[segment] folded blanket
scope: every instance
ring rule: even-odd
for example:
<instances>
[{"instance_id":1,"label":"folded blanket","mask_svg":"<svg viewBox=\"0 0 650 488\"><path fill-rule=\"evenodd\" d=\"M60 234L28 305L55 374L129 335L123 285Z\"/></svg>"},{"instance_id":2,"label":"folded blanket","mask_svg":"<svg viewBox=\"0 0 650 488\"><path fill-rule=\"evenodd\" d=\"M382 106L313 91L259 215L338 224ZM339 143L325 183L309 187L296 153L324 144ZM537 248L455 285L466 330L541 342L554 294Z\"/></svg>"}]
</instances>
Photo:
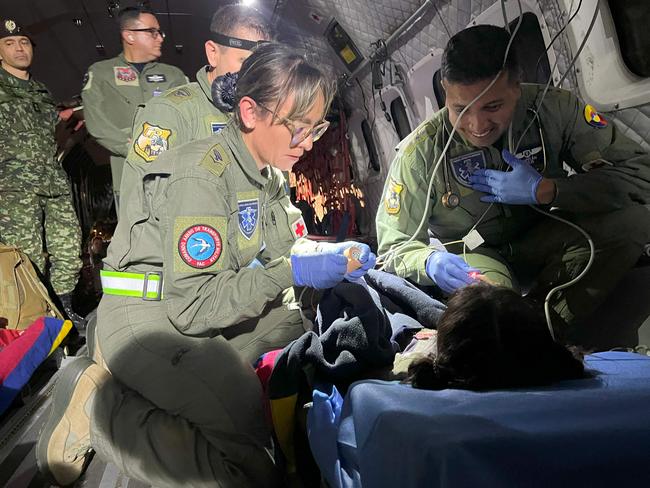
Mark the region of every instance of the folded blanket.
<instances>
[{"instance_id":1,"label":"folded blanket","mask_svg":"<svg viewBox=\"0 0 650 488\"><path fill-rule=\"evenodd\" d=\"M424 328L435 328L440 317L446 308L444 304L436 300L408 281L393 274L377 270L369 270L365 277L367 284L379 294L382 304L388 315L393 333L391 339L402 348L411 340L411 335L403 335L406 331Z\"/></svg>"},{"instance_id":2,"label":"folded blanket","mask_svg":"<svg viewBox=\"0 0 650 488\"><path fill-rule=\"evenodd\" d=\"M0 350L0 413L4 412L11 404L13 400L30 378L36 369L61 343L72 327L72 321L48 317L41 317L35 321L17 337Z\"/></svg>"}]
</instances>

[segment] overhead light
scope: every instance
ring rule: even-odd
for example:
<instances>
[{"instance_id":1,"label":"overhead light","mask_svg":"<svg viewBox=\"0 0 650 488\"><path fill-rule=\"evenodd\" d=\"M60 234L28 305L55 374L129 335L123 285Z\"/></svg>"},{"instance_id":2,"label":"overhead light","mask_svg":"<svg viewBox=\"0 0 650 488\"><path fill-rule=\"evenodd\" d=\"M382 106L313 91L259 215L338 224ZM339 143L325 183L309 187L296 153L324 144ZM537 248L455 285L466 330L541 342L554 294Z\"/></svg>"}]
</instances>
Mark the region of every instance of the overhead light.
<instances>
[{"instance_id":1,"label":"overhead light","mask_svg":"<svg viewBox=\"0 0 650 488\"><path fill-rule=\"evenodd\" d=\"M257 0L241 0L241 2L243 5L250 6L257 2L255 1Z\"/></svg>"}]
</instances>

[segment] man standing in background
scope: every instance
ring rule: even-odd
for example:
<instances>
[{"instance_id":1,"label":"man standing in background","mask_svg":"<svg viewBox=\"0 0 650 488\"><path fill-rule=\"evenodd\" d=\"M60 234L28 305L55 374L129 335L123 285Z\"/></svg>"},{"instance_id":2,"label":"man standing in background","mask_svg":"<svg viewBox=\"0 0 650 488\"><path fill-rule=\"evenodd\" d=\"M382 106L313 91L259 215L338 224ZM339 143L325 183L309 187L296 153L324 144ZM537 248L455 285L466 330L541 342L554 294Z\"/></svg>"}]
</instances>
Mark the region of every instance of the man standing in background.
<instances>
[{"instance_id":1,"label":"man standing in background","mask_svg":"<svg viewBox=\"0 0 650 488\"><path fill-rule=\"evenodd\" d=\"M81 231L72 203L67 177L56 157L57 148L54 133L58 117L54 100L46 87L32 78L29 71L33 58L33 44L28 33L12 19L0 20L0 139L0 242L22 248L44 277L47 272L46 255L49 255L49 276L53 290L59 297L66 312L72 319L71 294L75 287L82 264L80 257Z\"/></svg>"},{"instance_id":2,"label":"man standing in background","mask_svg":"<svg viewBox=\"0 0 650 488\"><path fill-rule=\"evenodd\" d=\"M208 64L200 69L196 75L197 81L168 91L161 96L150 100L138 112L135 118L132 141L127 159L127 166L147 167L161 152L194 140L202 139L220 131L230 119L229 115L216 106L213 100L213 86L228 73L235 73L240 70L242 62L250 55L257 43L271 40L270 27L260 12L253 8L239 4L221 6L212 16L208 38L205 43L205 51ZM162 139L163 143L151 144L158 137Z\"/></svg>"},{"instance_id":3,"label":"man standing in background","mask_svg":"<svg viewBox=\"0 0 650 488\"><path fill-rule=\"evenodd\" d=\"M82 94L86 124L89 132L111 153L111 168L116 205L119 206L119 191L124 161L127 154L134 113L139 105L170 88L185 84L188 80L179 68L155 61L160 57L164 35L153 12L143 7L127 7L118 13L118 21L123 51L117 57L95 63L89 69L84 79Z\"/></svg>"}]
</instances>

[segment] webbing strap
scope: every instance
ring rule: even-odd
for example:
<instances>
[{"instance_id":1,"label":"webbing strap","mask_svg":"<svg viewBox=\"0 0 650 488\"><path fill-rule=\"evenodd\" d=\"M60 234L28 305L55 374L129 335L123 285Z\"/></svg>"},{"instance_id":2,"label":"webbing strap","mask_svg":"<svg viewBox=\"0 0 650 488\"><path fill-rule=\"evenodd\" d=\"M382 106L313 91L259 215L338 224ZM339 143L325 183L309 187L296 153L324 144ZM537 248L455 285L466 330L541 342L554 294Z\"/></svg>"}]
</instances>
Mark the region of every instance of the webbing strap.
<instances>
[{"instance_id":1,"label":"webbing strap","mask_svg":"<svg viewBox=\"0 0 650 488\"><path fill-rule=\"evenodd\" d=\"M100 275L103 293L111 295L136 297L145 300L152 300L156 301L162 299L162 286L163 280L162 273L153 271L142 273L122 272L101 270Z\"/></svg>"}]
</instances>

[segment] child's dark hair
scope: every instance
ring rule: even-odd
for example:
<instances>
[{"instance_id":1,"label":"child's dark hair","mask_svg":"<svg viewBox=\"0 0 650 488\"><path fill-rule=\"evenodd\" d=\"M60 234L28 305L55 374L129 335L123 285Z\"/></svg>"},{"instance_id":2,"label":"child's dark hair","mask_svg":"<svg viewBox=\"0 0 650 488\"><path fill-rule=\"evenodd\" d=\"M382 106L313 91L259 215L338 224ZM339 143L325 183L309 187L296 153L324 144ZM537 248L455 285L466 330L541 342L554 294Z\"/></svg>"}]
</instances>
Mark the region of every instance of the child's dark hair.
<instances>
[{"instance_id":1,"label":"child's dark hair","mask_svg":"<svg viewBox=\"0 0 650 488\"><path fill-rule=\"evenodd\" d=\"M447 309L438 323L437 356L420 359L409 366L407 381L417 388L434 389L455 388L477 390L526 387L550 384L556 381L586 377L583 362L562 345L551 338L542 314L538 312L517 293L509 288L477 284L460 289L451 296Z\"/></svg>"}]
</instances>

